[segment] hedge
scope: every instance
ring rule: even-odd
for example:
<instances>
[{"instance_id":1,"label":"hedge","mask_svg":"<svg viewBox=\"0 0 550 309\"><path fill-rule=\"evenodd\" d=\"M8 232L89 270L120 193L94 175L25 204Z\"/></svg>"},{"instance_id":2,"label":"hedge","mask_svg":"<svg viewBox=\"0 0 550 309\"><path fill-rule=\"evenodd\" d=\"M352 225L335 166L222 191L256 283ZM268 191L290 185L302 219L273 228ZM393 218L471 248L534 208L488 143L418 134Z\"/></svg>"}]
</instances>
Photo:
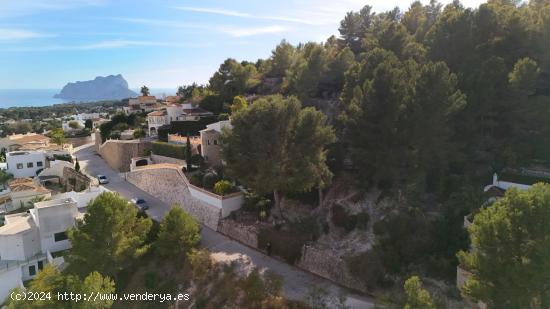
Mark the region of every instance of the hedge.
<instances>
[{"instance_id":1,"label":"hedge","mask_svg":"<svg viewBox=\"0 0 550 309\"><path fill-rule=\"evenodd\" d=\"M152 143L152 153L159 155L178 159L185 160L185 146L183 145L172 144L164 142L160 142L156 141Z\"/></svg>"}]
</instances>

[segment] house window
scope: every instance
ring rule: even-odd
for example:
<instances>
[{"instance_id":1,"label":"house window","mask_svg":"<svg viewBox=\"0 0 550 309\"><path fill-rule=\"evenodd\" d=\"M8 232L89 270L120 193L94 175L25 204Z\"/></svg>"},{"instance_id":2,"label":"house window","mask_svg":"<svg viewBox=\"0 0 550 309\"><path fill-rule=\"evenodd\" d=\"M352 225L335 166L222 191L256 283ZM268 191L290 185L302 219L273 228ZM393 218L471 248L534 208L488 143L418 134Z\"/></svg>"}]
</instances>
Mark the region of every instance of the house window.
<instances>
[{"instance_id":1,"label":"house window","mask_svg":"<svg viewBox=\"0 0 550 309\"><path fill-rule=\"evenodd\" d=\"M57 242L62 241L68 239L68 238L65 232L58 232L60 233L55 233L54 236L54 241Z\"/></svg>"},{"instance_id":2,"label":"house window","mask_svg":"<svg viewBox=\"0 0 550 309\"><path fill-rule=\"evenodd\" d=\"M41 161L37 161L39 162L36 162L37 167L42 167L43 166L43 162Z\"/></svg>"},{"instance_id":3,"label":"house window","mask_svg":"<svg viewBox=\"0 0 550 309\"><path fill-rule=\"evenodd\" d=\"M43 261L38 261L38 270L42 270L44 265L42 264L44 264Z\"/></svg>"},{"instance_id":4,"label":"house window","mask_svg":"<svg viewBox=\"0 0 550 309\"><path fill-rule=\"evenodd\" d=\"M27 164L27 168L33 168L34 166L33 162L28 162Z\"/></svg>"},{"instance_id":5,"label":"house window","mask_svg":"<svg viewBox=\"0 0 550 309\"><path fill-rule=\"evenodd\" d=\"M23 163L17 163L17 169L23 169Z\"/></svg>"},{"instance_id":6,"label":"house window","mask_svg":"<svg viewBox=\"0 0 550 309\"><path fill-rule=\"evenodd\" d=\"M218 144L217 140L214 140L214 145L217 145Z\"/></svg>"},{"instance_id":7,"label":"house window","mask_svg":"<svg viewBox=\"0 0 550 309\"><path fill-rule=\"evenodd\" d=\"M35 265L31 265L30 267L29 265L29 275L31 276L35 276L36 274L36 267Z\"/></svg>"},{"instance_id":8,"label":"house window","mask_svg":"<svg viewBox=\"0 0 550 309\"><path fill-rule=\"evenodd\" d=\"M207 145L210 145L210 140L207 140Z\"/></svg>"}]
</instances>

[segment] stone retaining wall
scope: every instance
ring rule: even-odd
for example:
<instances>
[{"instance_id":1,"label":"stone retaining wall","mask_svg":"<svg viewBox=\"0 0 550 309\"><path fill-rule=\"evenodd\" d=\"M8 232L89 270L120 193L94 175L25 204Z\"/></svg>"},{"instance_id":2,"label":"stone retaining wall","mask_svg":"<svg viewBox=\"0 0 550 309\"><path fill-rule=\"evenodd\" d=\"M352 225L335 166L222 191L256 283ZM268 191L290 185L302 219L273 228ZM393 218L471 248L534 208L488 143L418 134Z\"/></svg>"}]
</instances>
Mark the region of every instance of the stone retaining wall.
<instances>
[{"instance_id":1,"label":"stone retaining wall","mask_svg":"<svg viewBox=\"0 0 550 309\"><path fill-rule=\"evenodd\" d=\"M366 286L354 278L348 269L345 261L340 257L334 254L331 249L325 250L311 246L305 245L302 249L302 256L297 265L298 267L347 287L353 289L364 292L368 292Z\"/></svg>"},{"instance_id":2,"label":"stone retaining wall","mask_svg":"<svg viewBox=\"0 0 550 309\"><path fill-rule=\"evenodd\" d=\"M221 210L207 204L199 201L191 197L190 193L181 173L176 168L164 167L156 167L153 165L135 170L132 172L127 173L127 181L135 185L144 191L158 198L164 202L170 204L178 204L200 222L212 229L216 231L221 214Z\"/></svg>"},{"instance_id":3,"label":"stone retaining wall","mask_svg":"<svg viewBox=\"0 0 550 309\"><path fill-rule=\"evenodd\" d=\"M227 236L237 241L253 248L258 248L258 230L256 226L248 226L239 224L232 220L220 220L218 227L218 232Z\"/></svg>"},{"instance_id":4,"label":"stone retaining wall","mask_svg":"<svg viewBox=\"0 0 550 309\"><path fill-rule=\"evenodd\" d=\"M78 192L89 188L91 183L91 179L87 176L82 173L78 172L72 168L64 166L63 171L63 175L62 180L65 187L66 191L76 191Z\"/></svg>"},{"instance_id":5,"label":"stone retaining wall","mask_svg":"<svg viewBox=\"0 0 550 309\"><path fill-rule=\"evenodd\" d=\"M111 168L122 172L126 172L130 171L131 161L132 158L141 156L147 150L151 148L151 143L143 140L108 140L99 146L99 150L98 152Z\"/></svg>"}]
</instances>

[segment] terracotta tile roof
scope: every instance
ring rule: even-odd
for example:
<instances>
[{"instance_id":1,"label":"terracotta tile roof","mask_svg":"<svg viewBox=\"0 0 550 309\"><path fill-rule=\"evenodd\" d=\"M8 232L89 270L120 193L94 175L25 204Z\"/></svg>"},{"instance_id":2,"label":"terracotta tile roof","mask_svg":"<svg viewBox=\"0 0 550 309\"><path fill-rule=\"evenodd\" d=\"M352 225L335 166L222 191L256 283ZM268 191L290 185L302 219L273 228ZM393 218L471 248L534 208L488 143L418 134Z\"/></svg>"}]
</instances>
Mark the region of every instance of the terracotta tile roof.
<instances>
[{"instance_id":1,"label":"terracotta tile roof","mask_svg":"<svg viewBox=\"0 0 550 309\"><path fill-rule=\"evenodd\" d=\"M138 100L141 101L156 100L156 97L154 96L140 96L139 95Z\"/></svg>"},{"instance_id":2,"label":"terracotta tile roof","mask_svg":"<svg viewBox=\"0 0 550 309\"><path fill-rule=\"evenodd\" d=\"M166 112L164 111L154 111L149 113L148 112L148 116L165 116L166 114Z\"/></svg>"}]
</instances>

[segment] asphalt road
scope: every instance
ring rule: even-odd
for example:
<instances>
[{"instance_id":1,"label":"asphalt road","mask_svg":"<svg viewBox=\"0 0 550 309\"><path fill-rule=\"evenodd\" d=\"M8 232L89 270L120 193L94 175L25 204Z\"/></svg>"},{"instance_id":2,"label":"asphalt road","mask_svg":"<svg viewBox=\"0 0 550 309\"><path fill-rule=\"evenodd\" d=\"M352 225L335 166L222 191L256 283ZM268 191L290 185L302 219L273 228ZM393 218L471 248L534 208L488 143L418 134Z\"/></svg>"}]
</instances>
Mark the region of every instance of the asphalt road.
<instances>
[{"instance_id":1,"label":"asphalt road","mask_svg":"<svg viewBox=\"0 0 550 309\"><path fill-rule=\"evenodd\" d=\"M236 257L244 259L261 270L269 270L281 276L284 280L283 289L285 296L291 299L304 300L310 292L310 288L315 286L320 287L329 293L332 299L336 298L342 288L330 281L297 268L263 254L223 235L213 230L203 226L201 230L201 245L209 249L218 260L230 260ZM104 186L110 190L118 192L125 197L129 199L136 197L144 198L149 206L148 215L155 220L161 220L165 213L169 212L170 206L157 198L148 194L124 179L124 175L112 170L100 156L95 153L93 144L88 144L75 149L74 155L78 158L82 170L92 176L103 175L107 176L110 182ZM371 298L355 294L344 289L348 297L346 303L351 308L374 308L374 302Z\"/></svg>"}]
</instances>

